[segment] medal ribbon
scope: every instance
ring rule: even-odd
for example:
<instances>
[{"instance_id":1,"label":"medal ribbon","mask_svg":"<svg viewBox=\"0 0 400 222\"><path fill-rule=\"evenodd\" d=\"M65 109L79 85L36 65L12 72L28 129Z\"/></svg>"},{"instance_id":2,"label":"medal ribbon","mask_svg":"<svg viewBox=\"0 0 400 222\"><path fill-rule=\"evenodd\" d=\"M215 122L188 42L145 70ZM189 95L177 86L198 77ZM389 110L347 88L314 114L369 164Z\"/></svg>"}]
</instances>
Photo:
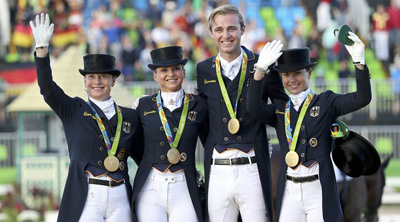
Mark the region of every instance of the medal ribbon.
<instances>
[{"instance_id":1,"label":"medal ribbon","mask_svg":"<svg viewBox=\"0 0 400 222\"><path fill-rule=\"evenodd\" d=\"M231 119L236 118L237 108L238 103L243 87L246 74L247 64L247 55L242 49L243 55L240 78L239 82L238 91L237 97L234 109L233 111L232 105L226 88L226 87L222 78L220 66L220 64L219 53L216 57L216 72L219 85L227 108L230 115Z\"/></svg>"},{"instance_id":2,"label":"medal ribbon","mask_svg":"<svg viewBox=\"0 0 400 222\"><path fill-rule=\"evenodd\" d=\"M117 109L118 121L116 133L112 146L105 127L103 122L98 114L91 104L90 101L87 101L87 104L90 106L94 113L97 121L97 123L102 133L103 137L107 150L109 156L114 156L116 152L119 142L120 138L122 123L122 114L120 108L117 106L116 105Z\"/></svg>"},{"instance_id":3,"label":"medal ribbon","mask_svg":"<svg viewBox=\"0 0 400 222\"><path fill-rule=\"evenodd\" d=\"M179 126L176 135L175 139L173 139L173 135L172 134L164 111L162 107L161 93L160 90L156 98L159 116L168 141L170 145L171 149L176 148L177 148L178 145L183 132L184 127L185 125L186 119L188 112L189 101L189 97L185 92L184 104L179 123Z\"/></svg>"},{"instance_id":4,"label":"medal ribbon","mask_svg":"<svg viewBox=\"0 0 400 222\"><path fill-rule=\"evenodd\" d=\"M291 132L290 117L290 100L287 102L285 110L285 129L287 140L289 146L289 150L291 151L295 151L296 146L300 129L300 127L303 121L305 114L310 103L314 95L314 93L310 90L309 94L308 94L306 99L302 106L297 123L296 124L293 137L292 136Z\"/></svg>"}]
</instances>

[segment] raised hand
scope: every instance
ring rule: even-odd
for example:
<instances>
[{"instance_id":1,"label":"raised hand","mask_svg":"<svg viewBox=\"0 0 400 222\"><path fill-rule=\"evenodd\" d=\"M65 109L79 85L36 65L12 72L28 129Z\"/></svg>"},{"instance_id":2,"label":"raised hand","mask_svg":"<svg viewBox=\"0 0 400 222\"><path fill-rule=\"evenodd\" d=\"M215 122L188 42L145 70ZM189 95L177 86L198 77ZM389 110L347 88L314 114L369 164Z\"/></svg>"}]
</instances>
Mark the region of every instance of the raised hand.
<instances>
[{"instance_id":1,"label":"raised hand","mask_svg":"<svg viewBox=\"0 0 400 222\"><path fill-rule=\"evenodd\" d=\"M263 70L265 72L268 68L271 65L276 62L278 58L282 55L281 48L282 50L283 45L280 40L277 41L275 40L271 42L269 42L264 46L259 55L258 62L254 65L255 69Z\"/></svg>"},{"instance_id":2,"label":"raised hand","mask_svg":"<svg viewBox=\"0 0 400 222\"><path fill-rule=\"evenodd\" d=\"M48 14L45 15L42 13L39 18L39 15L36 15L36 27L33 22L34 21L30 21L30 25L32 30L36 45L35 47L37 48L42 47L47 47L49 46L49 42L53 34L54 28L54 24L50 24L50 19Z\"/></svg>"},{"instance_id":3,"label":"raised hand","mask_svg":"<svg viewBox=\"0 0 400 222\"><path fill-rule=\"evenodd\" d=\"M345 45L346 48L352 58L354 64L360 64L365 65L365 55L364 50L365 52L365 46L364 44L357 35L352 32L349 31L348 34L349 32L348 38L354 41L354 44L352 45Z\"/></svg>"}]
</instances>

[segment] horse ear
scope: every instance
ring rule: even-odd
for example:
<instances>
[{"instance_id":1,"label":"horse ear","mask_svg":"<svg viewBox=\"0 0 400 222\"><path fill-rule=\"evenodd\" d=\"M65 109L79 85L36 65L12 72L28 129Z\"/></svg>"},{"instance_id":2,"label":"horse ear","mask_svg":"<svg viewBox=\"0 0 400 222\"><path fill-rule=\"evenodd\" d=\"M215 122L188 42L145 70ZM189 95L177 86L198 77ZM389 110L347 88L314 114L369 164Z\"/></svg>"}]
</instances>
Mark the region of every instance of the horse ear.
<instances>
[{"instance_id":1,"label":"horse ear","mask_svg":"<svg viewBox=\"0 0 400 222\"><path fill-rule=\"evenodd\" d=\"M393 153L390 155L382 162L381 167L383 167L384 170L386 167L387 167L390 160L393 156Z\"/></svg>"}]
</instances>

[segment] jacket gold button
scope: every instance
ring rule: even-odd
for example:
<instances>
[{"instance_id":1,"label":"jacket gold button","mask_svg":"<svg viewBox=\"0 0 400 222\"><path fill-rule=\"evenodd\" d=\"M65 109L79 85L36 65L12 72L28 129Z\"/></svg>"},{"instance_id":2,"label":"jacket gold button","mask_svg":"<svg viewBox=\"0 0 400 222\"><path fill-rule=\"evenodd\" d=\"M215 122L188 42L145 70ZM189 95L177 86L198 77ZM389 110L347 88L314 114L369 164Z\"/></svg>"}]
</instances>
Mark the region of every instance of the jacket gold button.
<instances>
[{"instance_id":1,"label":"jacket gold button","mask_svg":"<svg viewBox=\"0 0 400 222\"><path fill-rule=\"evenodd\" d=\"M176 132L177 132L178 128L176 127L174 127L173 131Z\"/></svg>"},{"instance_id":2,"label":"jacket gold button","mask_svg":"<svg viewBox=\"0 0 400 222\"><path fill-rule=\"evenodd\" d=\"M241 141L242 139L241 135L240 137L239 135L237 138L238 141Z\"/></svg>"},{"instance_id":3,"label":"jacket gold button","mask_svg":"<svg viewBox=\"0 0 400 222\"><path fill-rule=\"evenodd\" d=\"M223 118L222 120L223 122L227 122L227 118Z\"/></svg>"},{"instance_id":4,"label":"jacket gold button","mask_svg":"<svg viewBox=\"0 0 400 222\"><path fill-rule=\"evenodd\" d=\"M96 163L98 163L98 165L102 165L104 163L100 160Z\"/></svg>"},{"instance_id":5,"label":"jacket gold button","mask_svg":"<svg viewBox=\"0 0 400 222\"><path fill-rule=\"evenodd\" d=\"M166 144L164 142L160 142L160 146L164 146Z\"/></svg>"},{"instance_id":6,"label":"jacket gold button","mask_svg":"<svg viewBox=\"0 0 400 222\"><path fill-rule=\"evenodd\" d=\"M223 98L220 100L222 104L223 102L224 104L224 99Z\"/></svg>"},{"instance_id":7,"label":"jacket gold button","mask_svg":"<svg viewBox=\"0 0 400 222\"><path fill-rule=\"evenodd\" d=\"M228 137L224 137L224 141L228 141L230 139Z\"/></svg>"},{"instance_id":8,"label":"jacket gold button","mask_svg":"<svg viewBox=\"0 0 400 222\"><path fill-rule=\"evenodd\" d=\"M304 144L305 144L305 139L302 139L301 143Z\"/></svg>"},{"instance_id":9,"label":"jacket gold button","mask_svg":"<svg viewBox=\"0 0 400 222\"><path fill-rule=\"evenodd\" d=\"M244 100L244 98L240 98L240 100L238 101L243 102Z\"/></svg>"},{"instance_id":10,"label":"jacket gold button","mask_svg":"<svg viewBox=\"0 0 400 222\"><path fill-rule=\"evenodd\" d=\"M303 157L306 155L303 153L302 152L300 156Z\"/></svg>"},{"instance_id":11,"label":"jacket gold button","mask_svg":"<svg viewBox=\"0 0 400 222\"><path fill-rule=\"evenodd\" d=\"M164 160L165 158L164 154L163 156L162 154L160 157L161 160Z\"/></svg>"},{"instance_id":12,"label":"jacket gold button","mask_svg":"<svg viewBox=\"0 0 400 222\"><path fill-rule=\"evenodd\" d=\"M103 147L100 147L99 150L102 151L103 151Z\"/></svg>"},{"instance_id":13,"label":"jacket gold button","mask_svg":"<svg viewBox=\"0 0 400 222\"><path fill-rule=\"evenodd\" d=\"M160 128L160 131L164 131L164 129L162 125Z\"/></svg>"},{"instance_id":14,"label":"jacket gold button","mask_svg":"<svg viewBox=\"0 0 400 222\"><path fill-rule=\"evenodd\" d=\"M114 137L111 137L111 141L114 141Z\"/></svg>"},{"instance_id":15,"label":"jacket gold button","mask_svg":"<svg viewBox=\"0 0 400 222\"><path fill-rule=\"evenodd\" d=\"M243 118L239 118L239 122L243 122Z\"/></svg>"},{"instance_id":16,"label":"jacket gold button","mask_svg":"<svg viewBox=\"0 0 400 222\"><path fill-rule=\"evenodd\" d=\"M99 139L103 139L103 135L99 135Z\"/></svg>"},{"instance_id":17,"label":"jacket gold button","mask_svg":"<svg viewBox=\"0 0 400 222\"><path fill-rule=\"evenodd\" d=\"M305 128L305 126L301 126L301 130L304 130Z\"/></svg>"}]
</instances>

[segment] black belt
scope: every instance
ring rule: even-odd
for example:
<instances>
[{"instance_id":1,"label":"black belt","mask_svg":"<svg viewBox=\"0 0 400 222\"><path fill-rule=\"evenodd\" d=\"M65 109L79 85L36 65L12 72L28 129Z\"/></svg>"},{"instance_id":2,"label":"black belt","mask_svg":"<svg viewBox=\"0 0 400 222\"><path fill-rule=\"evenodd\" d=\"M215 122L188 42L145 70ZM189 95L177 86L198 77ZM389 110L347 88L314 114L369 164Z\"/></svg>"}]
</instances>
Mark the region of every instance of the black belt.
<instances>
[{"instance_id":1,"label":"black belt","mask_svg":"<svg viewBox=\"0 0 400 222\"><path fill-rule=\"evenodd\" d=\"M286 179L291 181L295 183L310 182L317 180L318 180L319 176L318 175L314 175L303 177L291 177L293 176L286 175Z\"/></svg>"},{"instance_id":2,"label":"black belt","mask_svg":"<svg viewBox=\"0 0 400 222\"><path fill-rule=\"evenodd\" d=\"M103 180L91 178L89 178L89 184L104 185L104 186L115 187L125 183L125 180L122 180L118 182L116 182L112 180L108 181L109 180Z\"/></svg>"},{"instance_id":3,"label":"black belt","mask_svg":"<svg viewBox=\"0 0 400 222\"><path fill-rule=\"evenodd\" d=\"M254 156L250 157L242 157L226 159L212 159L212 164L217 165L240 165L252 163L256 163L256 157Z\"/></svg>"}]
</instances>

